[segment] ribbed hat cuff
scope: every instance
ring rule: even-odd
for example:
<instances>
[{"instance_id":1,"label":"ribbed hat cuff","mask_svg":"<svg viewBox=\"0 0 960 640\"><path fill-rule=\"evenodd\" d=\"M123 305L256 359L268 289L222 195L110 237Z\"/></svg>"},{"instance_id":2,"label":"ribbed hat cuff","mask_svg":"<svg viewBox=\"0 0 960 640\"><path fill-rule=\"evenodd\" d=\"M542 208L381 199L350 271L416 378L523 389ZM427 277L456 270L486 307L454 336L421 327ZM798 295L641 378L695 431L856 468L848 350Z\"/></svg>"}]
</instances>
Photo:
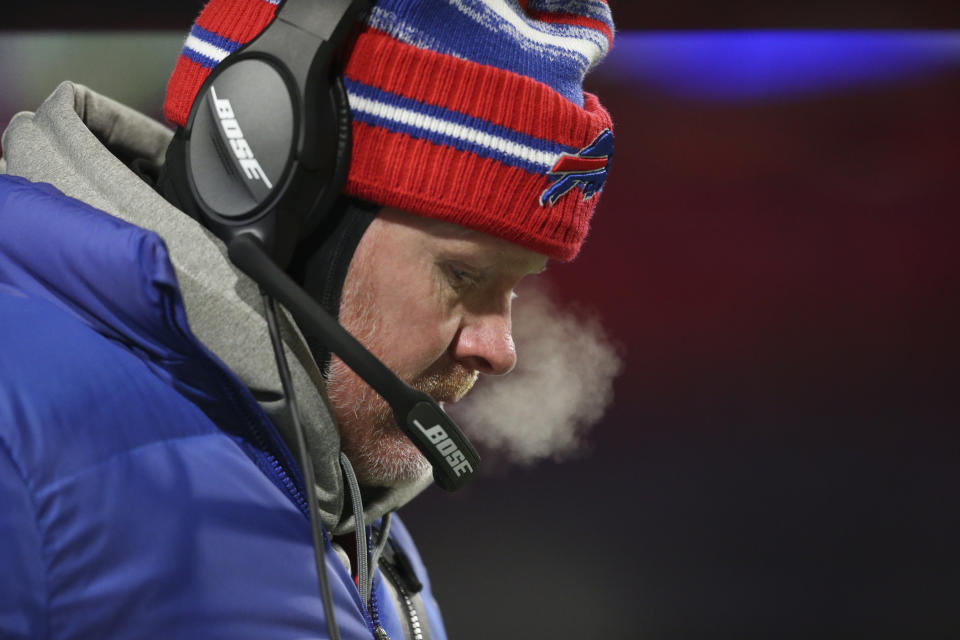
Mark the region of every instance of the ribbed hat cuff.
<instances>
[{"instance_id":1,"label":"ribbed hat cuff","mask_svg":"<svg viewBox=\"0 0 960 640\"><path fill-rule=\"evenodd\" d=\"M458 224L498 236L562 261L574 259L584 241L597 198L584 196L583 188L573 188L552 204L541 204L541 197L552 183L548 175L563 155L575 155L612 127L610 117L593 94L584 93L584 107L577 106L545 84L505 70L410 46L369 29L357 44L345 72L354 120L354 146L346 192L383 205Z\"/></svg>"}]
</instances>

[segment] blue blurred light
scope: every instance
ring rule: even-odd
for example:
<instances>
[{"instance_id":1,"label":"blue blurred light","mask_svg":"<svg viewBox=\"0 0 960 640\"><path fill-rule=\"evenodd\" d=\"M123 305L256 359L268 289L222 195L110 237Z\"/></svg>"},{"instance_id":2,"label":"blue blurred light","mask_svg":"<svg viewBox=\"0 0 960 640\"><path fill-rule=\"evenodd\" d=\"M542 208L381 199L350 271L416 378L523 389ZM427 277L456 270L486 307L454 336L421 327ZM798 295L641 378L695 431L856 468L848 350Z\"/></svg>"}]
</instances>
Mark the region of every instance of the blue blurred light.
<instances>
[{"instance_id":1,"label":"blue blurred light","mask_svg":"<svg viewBox=\"0 0 960 640\"><path fill-rule=\"evenodd\" d=\"M656 87L673 94L699 99L726 100L747 100L831 91L886 83L960 66L960 31L897 32L893 31L854 32L832 31L740 31L736 32L677 32L673 33L619 32L609 58L597 71L604 79Z\"/></svg>"}]
</instances>

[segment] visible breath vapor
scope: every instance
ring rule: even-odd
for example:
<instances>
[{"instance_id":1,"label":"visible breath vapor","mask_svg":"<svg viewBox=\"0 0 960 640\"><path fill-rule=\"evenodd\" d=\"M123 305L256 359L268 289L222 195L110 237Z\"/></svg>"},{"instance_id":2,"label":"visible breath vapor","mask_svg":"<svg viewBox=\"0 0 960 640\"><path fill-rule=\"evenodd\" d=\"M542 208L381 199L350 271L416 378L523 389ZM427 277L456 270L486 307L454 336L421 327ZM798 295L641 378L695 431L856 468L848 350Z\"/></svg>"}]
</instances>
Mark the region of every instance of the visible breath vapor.
<instances>
[{"instance_id":1,"label":"visible breath vapor","mask_svg":"<svg viewBox=\"0 0 960 640\"><path fill-rule=\"evenodd\" d=\"M518 354L518 363L513 372L505 376L482 376L475 389L459 403L447 407L473 440L504 453L514 462L529 463L549 457L559 460L578 451L587 431L600 420L613 398L613 380L622 368L622 362L615 349L595 318L584 318L557 306L541 286L523 288L513 307L513 332Z\"/></svg>"}]
</instances>

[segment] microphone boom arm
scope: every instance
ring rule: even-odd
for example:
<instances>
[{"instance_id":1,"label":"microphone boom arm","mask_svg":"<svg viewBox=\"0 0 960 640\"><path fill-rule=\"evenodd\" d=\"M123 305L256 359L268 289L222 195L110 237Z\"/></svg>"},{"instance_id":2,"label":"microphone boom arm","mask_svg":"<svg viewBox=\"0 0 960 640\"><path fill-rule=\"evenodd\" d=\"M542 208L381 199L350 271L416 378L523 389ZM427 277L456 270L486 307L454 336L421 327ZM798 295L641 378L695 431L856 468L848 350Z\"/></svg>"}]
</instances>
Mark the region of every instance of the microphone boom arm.
<instances>
[{"instance_id":1,"label":"microphone boom arm","mask_svg":"<svg viewBox=\"0 0 960 640\"><path fill-rule=\"evenodd\" d=\"M480 459L475 449L457 425L428 394L408 386L348 332L324 309L287 275L269 256L259 239L253 233L243 233L230 240L227 253L232 262L249 276L266 292L285 307L304 330L325 339L327 347L386 400L393 412L398 425L432 464L435 481L446 491L455 491L466 485L477 471Z\"/></svg>"}]
</instances>

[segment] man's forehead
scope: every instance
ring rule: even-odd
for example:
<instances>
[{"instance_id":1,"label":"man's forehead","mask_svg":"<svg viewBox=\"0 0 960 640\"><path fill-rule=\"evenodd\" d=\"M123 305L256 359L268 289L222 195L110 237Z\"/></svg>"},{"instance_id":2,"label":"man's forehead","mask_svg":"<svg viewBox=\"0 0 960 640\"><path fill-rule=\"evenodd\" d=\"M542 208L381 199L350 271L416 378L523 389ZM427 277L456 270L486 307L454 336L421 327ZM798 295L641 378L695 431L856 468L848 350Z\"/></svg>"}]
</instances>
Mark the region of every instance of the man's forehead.
<instances>
[{"instance_id":1,"label":"man's forehead","mask_svg":"<svg viewBox=\"0 0 960 640\"><path fill-rule=\"evenodd\" d=\"M432 249L438 253L446 254L451 258L471 259L484 262L479 267L500 267L521 269L526 273L540 273L545 269L548 260L547 256L502 238L458 224L416 215L396 209L384 208L379 215L388 222L401 224L415 232L421 233Z\"/></svg>"}]
</instances>

